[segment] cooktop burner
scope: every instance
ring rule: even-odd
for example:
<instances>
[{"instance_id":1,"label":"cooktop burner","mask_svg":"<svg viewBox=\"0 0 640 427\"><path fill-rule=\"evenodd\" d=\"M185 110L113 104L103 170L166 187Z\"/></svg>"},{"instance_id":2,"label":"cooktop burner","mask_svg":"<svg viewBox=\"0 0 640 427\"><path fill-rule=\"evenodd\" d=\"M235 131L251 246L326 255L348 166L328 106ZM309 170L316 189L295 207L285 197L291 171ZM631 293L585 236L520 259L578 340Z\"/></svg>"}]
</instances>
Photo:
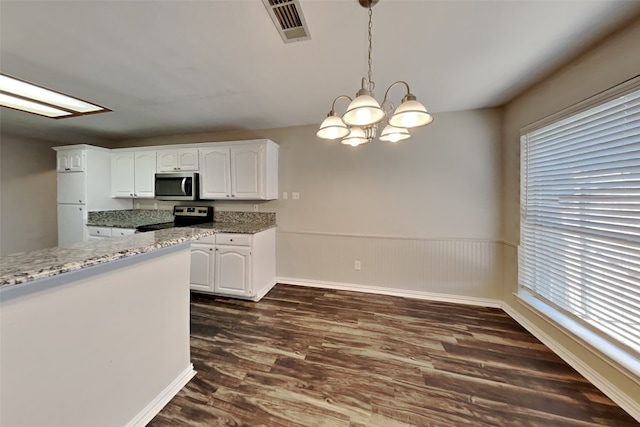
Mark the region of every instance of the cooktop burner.
<instances>
[{"instance_id":1,"label":"cooktop burner","mask_svg":"<svg viewBox=\"0 0 640 427\"><path fill-rule=\"evenodd\" d=\"M191 225L213 222L213 207L209 206L174 206L174 221L140 226L135 229L139 232L144 232L155 231L167 228L178 227L187 227Z\"/></svg>"}]
</instances>

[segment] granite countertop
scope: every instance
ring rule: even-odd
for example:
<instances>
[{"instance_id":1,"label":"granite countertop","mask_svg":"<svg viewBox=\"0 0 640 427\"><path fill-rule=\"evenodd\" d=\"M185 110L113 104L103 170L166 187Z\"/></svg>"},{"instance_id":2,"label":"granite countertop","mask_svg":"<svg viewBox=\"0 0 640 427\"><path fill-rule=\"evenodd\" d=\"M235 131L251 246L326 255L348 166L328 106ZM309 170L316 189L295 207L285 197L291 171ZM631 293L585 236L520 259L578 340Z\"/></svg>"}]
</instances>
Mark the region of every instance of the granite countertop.
<instances>
[{"instance_id":1,"label":"granite countertop","mask_svg":"<svg viewBox=\"0 0 640 427\"><path fill-rule=\"evenodd\" d=\"M27 252L8 255L0 257L0 288L8 287L22 283L53 276L112 261L199 239L216 233L213 229L201 228L171 228L153 232L141 233L129 236L96 240L82 243L78 243L64 247L56 247Z\"/></svg>"},{"instance_id":2,"label":"granite countertop","mask_svg":"<svg viewBox=\"0 0 640 427\"><path fill-rule=\"evenodd\" d=\"M124 228L136 228L140 226L161 223L170 222L174 220L174 216L172 211L164 210L130 209L128 210L92 211L88 212L88 221L86 225L90 226Z\"/></svg>"},{"instance_id":3,"label":"granite countertop","mask_svg":"<svg viewBox=\"0 0 640 427\"><path fill-rule=\"evenodd\" d=\"M214 216L214 222L193 225L194 228L212 230L217 233L231 233L254 234L276 226L275 213L259 212L215 211ZM87 226L96 226L122 228L136 228L140 226L174 221L173 212L164 210L139 210L118 210L89 212Z\"/></svg>"},{"instance_id":4,"label":"granite countertop","mask_svg":"<svg viewBox=\"0 0 640 427\"><path fill-rule=\"evenodd\" d=\"M193 228L211 230L215 233L230 233L253 234L275 227L276 223L265 223L249 222L245 223L231 222L212 222L208 223L193 225Z\"/></svg>"}]
</instances>

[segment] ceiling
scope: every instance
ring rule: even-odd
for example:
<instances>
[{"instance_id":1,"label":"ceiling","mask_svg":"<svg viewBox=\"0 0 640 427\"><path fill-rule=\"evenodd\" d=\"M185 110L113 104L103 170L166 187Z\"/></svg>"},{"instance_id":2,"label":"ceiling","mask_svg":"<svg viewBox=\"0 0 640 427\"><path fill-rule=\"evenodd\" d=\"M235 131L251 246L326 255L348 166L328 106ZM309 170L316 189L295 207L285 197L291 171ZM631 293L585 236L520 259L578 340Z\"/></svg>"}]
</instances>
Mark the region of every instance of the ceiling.
<instances>
[{"instance_id":1,"label":"ceiling","mask_svg":"<svg viewBox=\"0 0 640 427\"><path fill-rule=\"evenodd\" d=\"M299 0L312 40L284 44L261 0L161 1L148 0L122 1L0 1L0 70L4 73L108 107L112 112L90 116L54 120L1 108L0 115L3 132L28 132L60 138L85 136L111 140L225 130L274 128L321 123L337 94L354 95L367 71L367 12L354 0ZM521 1L427 1L381 0L373 10L373 80L377 83L376 96L380 101L387 87L398 79L407 81L416 97L433 113L498 106L624 22L640 14L640 1L617 0ZM403 94L399 86L390 93L396 106ZM337 104L339 114L346 109L346 102Z\"/></svg>"}]
</instances>

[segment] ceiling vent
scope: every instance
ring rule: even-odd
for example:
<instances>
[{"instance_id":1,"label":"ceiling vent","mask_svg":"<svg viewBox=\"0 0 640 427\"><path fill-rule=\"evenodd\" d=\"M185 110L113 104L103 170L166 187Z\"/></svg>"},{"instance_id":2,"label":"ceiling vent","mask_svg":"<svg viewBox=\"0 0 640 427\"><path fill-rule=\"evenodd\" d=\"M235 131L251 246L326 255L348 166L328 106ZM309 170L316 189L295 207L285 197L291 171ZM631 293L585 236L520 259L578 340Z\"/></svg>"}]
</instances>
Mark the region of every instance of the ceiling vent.
<instances>
[{"instance_id":1,"label":"ceiling vent","mask_svg":"<svg viewBox=\"0 0 640 427\"><path fill-rule=\"evenodd\" d=\"M302 11L300 4L298 0L262 0L284 42L289 43L298 41L309 40L310 36Z\"/></svg>"}]
</instances>

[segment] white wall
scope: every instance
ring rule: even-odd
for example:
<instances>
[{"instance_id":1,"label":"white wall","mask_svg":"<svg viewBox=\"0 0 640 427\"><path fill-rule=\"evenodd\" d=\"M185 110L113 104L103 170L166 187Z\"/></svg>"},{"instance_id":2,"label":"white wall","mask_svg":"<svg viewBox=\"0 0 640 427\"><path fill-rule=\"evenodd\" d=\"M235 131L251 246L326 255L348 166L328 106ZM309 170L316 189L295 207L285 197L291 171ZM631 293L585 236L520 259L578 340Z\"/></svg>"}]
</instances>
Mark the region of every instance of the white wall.
<instances>
[{"instance_id":1,"label":"white wall","mask_svg":"<svg viewBox=\"0 0 640 427\"><path fill-rule=\"evenodd\" d=\"M500 110L491 109L437 114L432 125L416 130L412 139L394 146L377 141L355 148L315 138L316 125L248 132L243 131L179 136L119 142L121 147L263 138L269 138L280 144L279 167L280 196L287 191L289 199L259 203L259 210L277 212L277 275L298 282L363 286L368 288L406 291L412 294L442 294L474 299L499 299L501 295L501 230ZM213 202L214 208L224 210L252 210L254 202ZM354 270L354 260L361 260L362 271ZM291 200L291 192L300 192L300 200Z\"/></svg>"},{"instance_id":2,"label":"white wall","mask_svg":"<svg viewBox=\"0 0 640 427\"><path fill-rule=\"evenodd\" d=\"M0 255L56 246L57 238L56 187L55 154L51 147L60 144L31 138L2 135L0 142L1 159L0 164Z\"/></svg>"},{"instance_id":3,"label":"white wall","mask_svg":"<svg viewBox=\"0 0 640 427\"><path fill-rule=\"evenodd\" d=\"M516 248L519 241L519 175L520 171L519 130L523 127L631 78L640 73L640 56L638 48L640 44L640 20L615 34L552 76L518 97L505 108L503 135L504 175L504 226L503 233L508 244L504 247L505 283L503 298L512 314L546 336L575 361L574 366L581 365L588 378L600 386L610 387L606 392L627 410L634 410L635 417L640 417L640 379L618 367L610 360L596 350L584 345L572 335L550 323L516 300L513 295L517 290L517 255Z\"/></svg>"}]
</instances>

